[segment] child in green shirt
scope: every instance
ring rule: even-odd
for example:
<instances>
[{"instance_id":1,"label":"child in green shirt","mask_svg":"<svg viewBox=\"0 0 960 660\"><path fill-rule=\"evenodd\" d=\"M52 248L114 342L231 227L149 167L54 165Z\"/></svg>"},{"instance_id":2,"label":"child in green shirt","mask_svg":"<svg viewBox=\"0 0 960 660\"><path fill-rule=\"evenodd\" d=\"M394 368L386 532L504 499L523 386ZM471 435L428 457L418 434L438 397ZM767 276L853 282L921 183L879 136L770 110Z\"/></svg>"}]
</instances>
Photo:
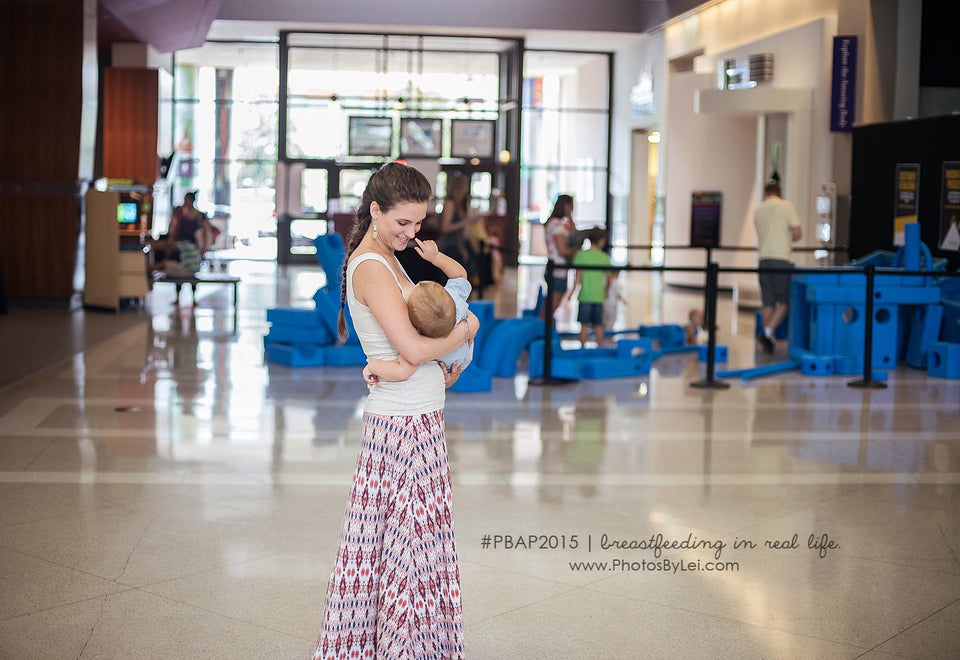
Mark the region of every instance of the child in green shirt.
<instances>
[{"instance_id":1,"label":"child in green shirt","mask_svg":"<svg viewBox=\"0 0 960 660\"><path fill-rule=\"evenodd\" d=\"M591 270L577 270L574 289L579 289L578 298L579 305L578 320L581 325L580 334L581 345L585 345L591 328L595 335L598 346L603 346L605 341L605 328L603 322L603 309L608 287L615 273L611 270ZM584 266L611 266L610 256L603 250L606 245L606 234L602 227L594 227L586 233L590 243L590 248L578 252L573 258L572 263L573 267Z\"/></svg>"}]
</instances>

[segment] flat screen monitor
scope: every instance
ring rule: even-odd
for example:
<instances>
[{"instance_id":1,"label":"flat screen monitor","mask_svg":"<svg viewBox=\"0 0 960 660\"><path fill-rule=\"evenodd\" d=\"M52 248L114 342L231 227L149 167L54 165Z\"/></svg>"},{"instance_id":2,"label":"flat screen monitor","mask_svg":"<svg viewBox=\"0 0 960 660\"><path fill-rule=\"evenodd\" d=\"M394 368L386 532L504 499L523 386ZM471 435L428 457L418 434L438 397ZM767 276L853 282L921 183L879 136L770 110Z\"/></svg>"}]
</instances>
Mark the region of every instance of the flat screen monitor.
<instances>
[{"instance_id":1,"label":"flat screen monitor","mask_svg":"<svg viewBox=\"0 0 960 660\"><path fill-rule=\"evenodd\" d=\"M349 119L348 151L350 156L376 156L389 157L392 151L393 121L390 117L359 117L355 116Z\"/></svg>"},{"instance_id":2,"label":"flat screen monitor","mask_svg":"<svg viewBox=\"0 0 960 660\"><path fill-rule=\"evenodd\" d=\"M453 119L451 123L451 157L458 158L471 158L490 159L494 157L495 120L481 120Z\"/></svg>"},{"instance_id":3,"label":"flat screen monitor","mask_svg":"<svg viewBox=\"0 0 960 660\"><path fill-rule=\"evenodd\" d=\"M720 243L721 209L722 205L722 193L718 191L696 191L692 192L691 213L690 245L694 247L718 247Z\"/></svg>"},{"instance_id":4,"label":"flat screen monitor","mask_svg":"<svg viewBox=\"0 0 960 660\"><path fill-rule=\"evenodd\" d=\"M117 221L119 225L129 227L135 226L139 220L139 207L136 201L123 200L118 203L117 208Z\"/></svg>"},{"instance_id":5,"label":"flat screen monitor","mask_svg":"<svg viewBox=\"0 0 960 660\"><path fill-rule=\"evenodd\" d=\"M442 148L442 119L403 118L401 122L400 143L400 157L414 157L437 158L441 156Z\"/></svg>"}]
</instances>

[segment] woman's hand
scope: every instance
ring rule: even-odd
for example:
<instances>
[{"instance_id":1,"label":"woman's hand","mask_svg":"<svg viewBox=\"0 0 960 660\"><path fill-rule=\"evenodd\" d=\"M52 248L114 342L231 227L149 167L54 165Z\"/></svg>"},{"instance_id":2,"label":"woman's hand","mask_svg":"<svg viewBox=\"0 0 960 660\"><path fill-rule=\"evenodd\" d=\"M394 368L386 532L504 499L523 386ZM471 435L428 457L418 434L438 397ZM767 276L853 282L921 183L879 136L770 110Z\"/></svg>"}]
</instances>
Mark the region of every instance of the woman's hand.
<instances>
[{"instance_id":1,"label":"woman's hand","mask_svg":"<svg viewBox=\"0 0 960 660\"><path fill-rule=\"evenodd\" d=\"M459 378L463 370L461 363L454 363L448 371L447 365L443 361L438 361L439 366L443 371L445 382L445 387L448 388L454 384Z\"/></svg>"}]
</instances>

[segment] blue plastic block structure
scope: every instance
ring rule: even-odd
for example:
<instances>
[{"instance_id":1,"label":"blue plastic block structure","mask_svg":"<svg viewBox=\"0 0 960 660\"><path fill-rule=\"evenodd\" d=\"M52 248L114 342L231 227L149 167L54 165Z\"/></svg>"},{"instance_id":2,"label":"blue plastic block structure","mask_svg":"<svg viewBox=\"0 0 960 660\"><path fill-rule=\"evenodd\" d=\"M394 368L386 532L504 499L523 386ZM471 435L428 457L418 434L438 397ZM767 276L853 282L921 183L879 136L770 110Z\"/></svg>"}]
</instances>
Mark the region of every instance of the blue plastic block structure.
<instances>
[{"instance_id":1,"label":"blue plastic block structure","mask_svg":"<svg viewBox=\"0 0 960 660\"><path fill-rule=\"evenodd\" d=\"M459 378L449 389L455 392L465 393L469 392L488 391L492 390L492 375L490 371L478 366L472 362L461 374Z\"/></svg>"},{"instance_id":2,"label":"blue plastic block structure","mask_svg":"<svg viewBox=\"0 0 960 660\"><path fill-rule=\"evenodd\" d=\"M862 359L859 355L841 354L830 356L833 362L833 373L836 375L853 375L864 372Z\"/></svg>"},{"instance_id":3,"label":"blue plastic block structure","mask_svg":"<svg viewBox=\"0 0 960 660\"><path fill-rule=\"evenodd\" d=\"M575 380L581 380L583 376L581 366L582 362L579 358L565 355L566 351L562 351L558 342L555 341L551 349L551 363L550 367L551 377ZM543 368L545 341L541 339L529 343L529 372L530 378L541 378L546 375Z\"/></svg>"},{"instance_id":4,"label":"blue plastic block structure","mask_svg":"<svg viewBox=\"0 0 960 660\"><path fill-rule=\"evenodd\" d=\"M272 342L266 342L265 347L265 356L268 362L274 362L294 367L315 366L323 366L325 362L325 355L322 347L311 344L291 344Z\"/></svg>"},{"instance_id":5,"label":"blue plastic block structure","mask_svg":"<svg viewBox=\"0 0 960 660\"><path fill-rule=\"evenodd\" d=\"M291 325L278 325L276 324L271 326L266 339L271 342L290 343L324 345L332 343L337 340L324 325L320 325L313 327L303 327Z\"/></svg>"},{"instance_id":6,"label":"blue plastic block structure","mask_svg":"<svg viewBox=\"0 0 960 660\"><path fill-rule=\"evenodd\" d=\"M638 335L642 337L647 337L656 340L662 348L681 346L686 342L686 331L682 325L674 324L667 324L665 325L640 325L638 331Z\"/></svg>"},{"instance_id":7,"label":"blue plastic block structure","mask_svg":"<svg viewBox=\"0 0 960 660\"><path fill-rule=\"evenodd\" d=\"M327 278L327 283L325 287L333 291L339 292L342 284L342 269L345 258L345 247L341 236L337 233L330 233L317 236L313 241L316 251L317 258Z\"/></svg>"},{"instance_id":8,"label":"blue plastic block structure","mask_svg":"<svg viewBox=\"0 0 960 660\"><path fill-rule=\"evenodd\" d=\"M728 358L728 346L718 344L714 346L714 358L715 362L726 362ZM708 360L709 349L709 345L698 345L697 349L699 361L704 362Z\"/></svg>"},{"instance_id":9,"label":"blue plastic block structure","mask_svg":"<svg viewBox=\"0 0 960 660\"><path fill-rule=\"evenodd\" d=\"M537 317L524 317L520 318L505 319L492 324L489 331L485 333L481 346L474 351L474 363L487 370L497 377L512 377L516 375L517 364L523 351L529 349L536 340L543 340L545 332L545 323ZM535 361L531 352L529 359L532 366ZM555 343L558 351L560 344Z\"/></svg>"},{"instance_id":10,"label":"blue plastic block structure","mask_svg":"<svg viewBox=\"0 0 960 660\"><path fill-rule=\"evenodd\" d=\"M834 360L829 356L808 356L800 360L800 371L805 375L822 376L834 374Z\"/></svg>"},{"instance_id":11,"label":"blue plastic block structure","mask_svg":"<svg viewBox=\"0 0 960 660\"><path fill-rule=\"evenodd\" d=\"M930 344L938 340L943 317L944 309L942 305L929 305L919 307L910 314L909 310L906 314L909 326L906 353L904 360L908 365L922 369L926 369Z\"/></svg>"},{"instance_id":12,"label":"blue plastic block structure","mask_svg":"<svg viewBox=\"0 0 960 660\"><path fill-rule=\"evenodd\" d=\"M585 349L580 354L582 359L581 370L583 377L587 379L599 379L628 377L649 374L655 353L652 346L652 340L648 338L619 340L613 352L608 349Z\"/></svg>"},{"instance_id":13,"label":"blue plastic block structure","mask_svg":"<svg viewBox=\"0 0 960 660\"><path fill-rule=\"evenodd\" d=\"M638 370L637 373L648 373L657 354L652 345L652 340L648 338L641 338L637 339L621 339L617 341L616 350L616 356L618 360L634 362Z\"/></svg>"},{"instance_id":14,"label":"blue plastic block structure","mask_svg":"<svg viewBox=\"0 0 960 660\"><path fill-rule=\"evenodd\" d=\"M279 325L308 328L316 328L322 325L315 309L285 308L269 308L266 313L266 318L269 323Z\"/></svg>"},{"instance_id":15,"label":"blue plastic block structure","mask_svg":"<svg viewBox=\"0 0 960 660\"><path fill-rule=\"evenodd\" d=\"M954 343L960 343L960 301L944 300L942 303L942 319L939 340Z\"/></svg>"},{"instance_id":16,"label":"blue plastic block structure","mask_svg":"<svg viewBox=\"0 0 960 660\"><path fill-rule=\"evenodd\" d=\"M741 377L745 381L760 377L782 373L794 370L799 367L799 362L790 361L761 365L751 368L732 370L718 371L715 375L719 378Z\"/></svg>"},{"instance_id":17,"label":"blue plastic block structure","mask_svg":"<svg viewBox=\"0 0 960 660\"><path fill-rule=\"evenodd\" d=\"M818 312L811 314L811 324L816 323L816 332L811 331L811 345L803 348L817 354L835 354L862 355L864 349L865 329L865 309L863 305L836 305L831 307L817 306ZM872 334L873 352L871 364L873 368L892 368L897 363L899 338L898 329L898 310L896 306L876 305L874 311Z\"/></svg>"},{"instance_id":18,"label":"blue plastic block structure","mask_svg":"<svg viewBox=\"0 0 960 660\"><path fill-rule=\"evenodd\" d=\"M936 287L912 286L897 286L887 283L885 277L877 277L875 281L874 296L874 303L915 305L919 304L931 304L940 302L940 290ZM814 303L865 304L865 285L859 286L808 287L807 294L807 302Z\"/></svg>"},{"instance_id":19,"label":"blue plastic block structure","mask_svg":"<svg viewBox=\"0 0 960 660\"><path fill-rule=\"evenodd\" d=\"M583 378L588 379L601 379L629 377L649 373L649 362L646 366L646 371L640 371L640 363L611 357L585 359L581 362L580 367Z\"/></svg>"},{"instance_id":20,"label":"blue plastic block structure","mask_svg":"<svg viewBox=\"0 0 960 660\"><path fill-rule=\"evenodd\" d=\"M960 344L938 341L930 344L928 358L927 369L928 375L952 379L960 379Z\"/></svg>"},{"instance_id":21,"label":"blue plastic block structure","mask_svg":"<svg viewBox=\"0 0 960 660\"><path fill-rule=\"evenodd\" d=\"M334 345L324 346L322 349L325 356L325 364L331 366L361 366L367 363L366 357L359 343L354 344Z\"/></svg>"},{"instance_id":22,"label":"blue plastic block structure","mask_svg":"<svg viewBox=\"0 0 960 660\"><path fill-rule=\"evenodd\" d=\"M654 351L654 360L664 355L683 353L695 353L699 352L699 345L690 344L688 345L678 345L663 347Z\"/></svg>"},{"instance_id":23,"label":"blue plastic block structure","mask_svg":"<svg viewBox=\"0 0 960 660\"><path fill-rule=\"evenodd\" d=\"M648 374L657 353L652 346L653 340L649 338L629 339L620 340L615 347L562 349L558 341L554 342L551 355L551 376L573 380L619 378ZM536 340L530 344L530 378L538 378L543 376L544 340Z\"/></svg>"}]
</instances>

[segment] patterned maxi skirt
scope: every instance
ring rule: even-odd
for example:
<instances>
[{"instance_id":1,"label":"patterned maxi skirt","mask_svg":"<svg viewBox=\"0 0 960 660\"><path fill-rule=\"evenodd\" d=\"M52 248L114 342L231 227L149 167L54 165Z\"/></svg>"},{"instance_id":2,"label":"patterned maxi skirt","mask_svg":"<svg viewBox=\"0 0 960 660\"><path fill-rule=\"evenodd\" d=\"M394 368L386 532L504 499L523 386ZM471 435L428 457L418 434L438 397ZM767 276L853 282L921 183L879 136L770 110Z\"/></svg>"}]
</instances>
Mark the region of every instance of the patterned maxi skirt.
<instances>
[{"instance_id":1,"label":"patterned maxi skirt","mask_svg":"<svg viewBox=\"0 0 960 660\"><path fill-rule=\"evenodd\" d=\"M452 514L452 497L444 433L444 419L442 410L421 415L399 416L364 415L362 443L341 534L340 542L326 595L323 623L313 659L444 659L463 658L462 609Z\"/></svg>"}]
</instances>

